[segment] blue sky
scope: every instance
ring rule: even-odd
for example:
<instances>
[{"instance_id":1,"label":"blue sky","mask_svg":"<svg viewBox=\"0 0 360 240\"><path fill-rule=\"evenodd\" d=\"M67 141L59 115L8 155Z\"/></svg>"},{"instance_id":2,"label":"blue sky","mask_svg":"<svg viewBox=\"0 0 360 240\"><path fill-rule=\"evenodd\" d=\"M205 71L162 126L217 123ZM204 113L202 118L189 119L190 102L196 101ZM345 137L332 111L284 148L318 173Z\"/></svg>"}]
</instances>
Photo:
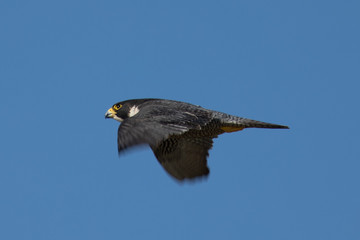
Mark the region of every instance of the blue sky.
<instances>
[{"instance_id":1,"label":"blue sky","mask_svg":"<svg viewBox=\"0 0 360 240\"><path fill-rule=\"evenodd\" d=\"M359 2L354 1L73 1L4 1L0 2L0 101L1 111L0 192L0 239L274 239L360 239L359 146L360 59ZM178 184L166 174L148 148L137 149L119 157L116 148L117 122L103 119L106 110L117 101L146 97L164 98L189 102L234 115L291 126L290 130L247 129L241 132L221 135L215 142L208 161L211 171L209 179L193 184Z\"/></svg>"}]
</instances>

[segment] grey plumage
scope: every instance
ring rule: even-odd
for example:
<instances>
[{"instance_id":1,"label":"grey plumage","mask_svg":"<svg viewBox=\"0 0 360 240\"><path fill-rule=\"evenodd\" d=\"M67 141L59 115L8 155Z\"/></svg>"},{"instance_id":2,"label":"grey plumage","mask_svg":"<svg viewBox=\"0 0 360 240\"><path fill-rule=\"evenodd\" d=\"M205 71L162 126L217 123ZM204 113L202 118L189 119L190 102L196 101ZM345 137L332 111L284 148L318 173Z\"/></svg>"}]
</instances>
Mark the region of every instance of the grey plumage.
<instances>
[{"instance_id":1,"label":"grey plumage","mask_svg":"<svg viewBox=\"0 0 360 240\"><path fill-rule=\"evenodd\" d=\"M130 147L141 144L150 146L158 160L169 174L179 180L190 179L208 175L209 171L206 160L213 143L212 139L225 132L230 132L242 130L244 128L289 128L286 126L262 122L244 118L206 109L192 104L177 101L158 99L135 99L121 102L113 105L106 114L107 118L113 118L122 122L118 130L118 151L121 152Z\"/></svg>"}]
</instances>

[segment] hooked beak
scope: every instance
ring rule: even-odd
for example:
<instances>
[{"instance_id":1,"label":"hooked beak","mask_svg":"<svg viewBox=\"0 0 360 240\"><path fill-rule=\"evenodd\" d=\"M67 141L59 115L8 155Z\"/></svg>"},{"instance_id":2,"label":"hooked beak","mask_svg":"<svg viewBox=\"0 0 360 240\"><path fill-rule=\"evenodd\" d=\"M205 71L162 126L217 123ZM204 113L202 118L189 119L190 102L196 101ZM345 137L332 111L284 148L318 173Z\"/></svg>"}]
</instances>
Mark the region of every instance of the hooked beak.
<instances>
[{"instance_id":1,"label":"hooked beak","mask_svg":"<svg viewBox=\"0 0 360 240\"><path fill-rule=\"evenodd\" d=\"M105 114L105 118L114 118L115 114L115 112L111 107Z\"/></svg>"}]
</instances>

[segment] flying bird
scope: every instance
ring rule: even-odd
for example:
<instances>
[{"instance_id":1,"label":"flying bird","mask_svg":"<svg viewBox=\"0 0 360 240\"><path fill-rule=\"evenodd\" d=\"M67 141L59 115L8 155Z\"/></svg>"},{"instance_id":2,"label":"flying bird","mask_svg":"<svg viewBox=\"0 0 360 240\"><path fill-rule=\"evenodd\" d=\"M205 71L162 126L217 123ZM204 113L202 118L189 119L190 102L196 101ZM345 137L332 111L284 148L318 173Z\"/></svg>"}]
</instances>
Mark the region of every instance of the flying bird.
<instances>
[{"instance_id":1,"label":"flying bird","mask_svg":"<svg viewBox=\"0 0 360 240\"><path fill-rule=\"evenodd\" d=\"M126 149L138 145L149 145L160 163L171 176L180 181L187 179L193 179L206 176L210 173L207 164L207 158L212 147L213 143L212 139L223 133L228 133L242 130L245 128L263 128L288 129L287 126L263 122L235 116L220 112L206 109L199 106L183 102L163 99L133 99L116 103L105 113L105 118L113 118L121 123L118 129L118 136L117 140L118 152L122 152Z\"/></svg>"}]
</instances>

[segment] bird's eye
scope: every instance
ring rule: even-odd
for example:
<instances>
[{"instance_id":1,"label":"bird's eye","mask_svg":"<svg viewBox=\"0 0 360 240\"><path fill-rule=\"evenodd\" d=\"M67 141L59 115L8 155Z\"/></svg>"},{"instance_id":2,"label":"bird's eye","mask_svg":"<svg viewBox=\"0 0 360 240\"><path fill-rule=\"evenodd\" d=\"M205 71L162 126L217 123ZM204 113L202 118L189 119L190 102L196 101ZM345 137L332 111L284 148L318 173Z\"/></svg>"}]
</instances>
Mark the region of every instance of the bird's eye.
<instances>
[{"instance_id":1,"label":"bird's eye","mask_svg":"<svg viewBox=\"0 0 360 240\"><path fill-rule=\"evenodd\" d=\"M116 110L118 110L123 106L120 104L116 104L112 107Z\"/></svg>"}]
</instances>

